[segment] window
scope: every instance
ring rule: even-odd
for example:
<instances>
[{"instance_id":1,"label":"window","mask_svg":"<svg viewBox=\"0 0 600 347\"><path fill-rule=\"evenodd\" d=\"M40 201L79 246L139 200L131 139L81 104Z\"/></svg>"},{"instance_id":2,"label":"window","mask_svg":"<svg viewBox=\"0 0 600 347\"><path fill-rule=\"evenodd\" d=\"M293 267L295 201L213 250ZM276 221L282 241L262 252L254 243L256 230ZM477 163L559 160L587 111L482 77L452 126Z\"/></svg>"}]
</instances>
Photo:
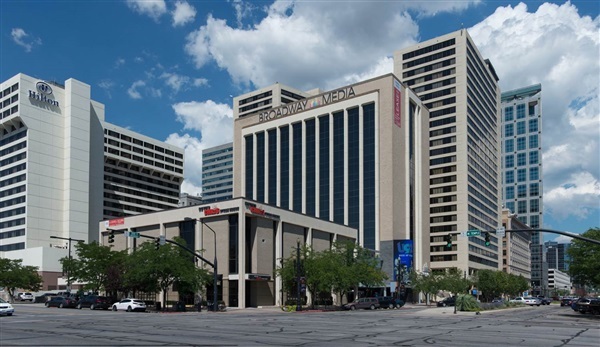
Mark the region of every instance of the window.
<instances>
[{"instance_id":1,"label":"window","mask_svg":"<svg viewBox=\"0 0 600 347\"><path fill-rule=\"evenodd\" d=\"M519 137L521 138L517 138L517 151L525 150L526 148L526 138L524 137Z\"/></svg>"},{"instance_id":2,"label":"window","mask_svg":"<svg viewBox=\"0 0 600 347\"><path fill-rule=\"evenodd\" d=\"M514 186L507 186L506 189L506 194L505 198L508 199L514 199Z\"/></svg>"},{"instance_id":3,"label":"window","mask_svg":"<svg viewBox=\"0 0 600 347\"><path fill-rule=\"evenodd\" d=\"M530 227L535 228L539 228L539 216L535 215L531 215L533 216L530 216Z\"/></svg>"},{"instance_id":4,"label":"window","mask_svg":"<svg viewBox=\"0 0 600 347\"><path fill-rule=\"evenodd\" d=\"M539 183L531 183L530 186L530 196L539 196Z\"/></svg>"},{"instance_id":5,"label":"window","mask_svg":"<svg viewBox=\"0 0 600 347\"><path fill-rule=\"evenodd\" d=\"M530 152L529 153L529 164L538 164L539 162L539 156L538 151L532 151Z\"/></svg>"},{"instance_id":6,"label":"window","mask_svg":"<svg viewBox=\"0 0 600 347\"><path fill-rule=\"evenodd\" d=\"M505 160L505 168L509 168L514 167L514 155L510 154L512 155L506 155Z\"/></svg>"},{"instance_id":7,"label":"window","mask_svg":"<svg viewBox=\"0 0 600 347\"><path fill-rule=\"evenodd\" d=\"M535 135L530 135L529 138L529 149L538 148L538 136L537 134Z\"/></svg>"},{"instance_id":8,"label":"window","mask_svg":"<svg viewBox=\"0 0 600 347\"><path fill-rule=\"evenodd\" d=\"M505 121L512 121L514 119L513 112L514 109L513 106L509 106L505 108Z\"/></svg>"},{"instance_id":9,"label":"window","mask_svg":"<svg viewBox=\"0 0 600 347\"><path fill-rule=\"evenodd\" d=\"M517 122L517 135L521 135L526 133L525 121L519 121L521 122Z\"/></svg>"},{"instance_id":10,"label":"window","mask_svg":"<svg viewBox=\"0 0 600 347\"><path fill-rule=\"evenodd\" d=\"M535 181L539 180L539 168L537 167L533 167L531 168L530 169L530 178L529 176L530 181Z\"/></svg>"},{"instance_id":11,"label":"window","mask_svg":"<svg viewBox=\"0 0 600 347\"><path fill-rule=\"evenodd\" d=\"M513 136L514 134L514 125L511 123L507 124L505 124L505 137Z\"/></svg>"},{"instance_id":12,"label":"window","mask_svg":"<svg viewBox=\"0 0 600 347\"><path fill-rule=\"evenodd\" d=\"M536 115L535 114L535 107L537 103L532 103L530 104L529 105L529 112L528 112L530 116Z\"/></svg>"},{"instance_id":13,"label":"window","mask_svg":"<svg viewBox=\"0 0 600 347\"><path fill-rule=\"evenodd\" d=\"M521 201L518 201L518 206L517 213L520 214L527 213L527 201L525 200Z\"/></svg>"},{"instance_id":14,"label":"window","mask_svg":"<svg viewBox=\"0 0 600 347\"><path fill-rule=\"evenodd\" d=\"M530 212L539 212L539 199L531 199L530 202Z\"/></svg>"},{"instance_id":15,"label":"window","mask_svg":"<svg viewBox=\"0 0 600 347\"><path fill-rule=\"evenodd\" d=\"M506 178L505 183L514 183L514 171L511 170L506 172Z\"/></svg>"},{"instance_id":16,"label":"window","mask_svg":"<svg viewBox=\"0 0 600 347\"><path fill-rule=\"evenodd\" d=\"M526 153L518 153L517 156L517 166L525 166L527 162L526 159Z\"/></svg>"},{"instance_id":17,"label":"window","mask_svg":"<svg viewBox=\"0 0 600 347\"><path fill-rule=\"evenodd\" d=\"M525 105L523 104L519 104L521 105L517 105L517 119L521 119L525 118Z\"/></svg>"},{"instance_id":18,"label":"window","mask_svg":"<svg viewBox=\"0 0 600 347\"><path fill-rule=\"evenodd\" d=\"M538 130L538 120L536 119L530 119L529 122L529 132L537 132Z\"/></svg>"},{"instance_id":19,"label":"window","mask_svg":"<svg viewBox=\"0 0 600 347\"><path fill-rule=\"evenodd\" d=\"M512 139L507 139L505 142L505 152L513 152L514 150L514 140Z\"/></svg>"},{"instance_id":20,"label":"window","mask_svg":"<svg viewBox=\"0 0 600 347\"><path fill-rule=\"evenodd\" d=\"M512 212L516 211L515 210L515 206L514 202L510 201L512 202L507 202L506 204L506 208L510 210Z\"/></svg>"},{"instance_id":21,"label":"window","mask_svg":"<svg viewBox=\"0 0 600 347\"><path fill-rule=\"evenodd\" d=\"M527 175L527 170L525 169L518 169L517 172L517 180L518 182L522 182L526 181Z\"/></svg>"},{"instance_id":22,"label":"window","mask_svg":"<svg viewBox=\"0 0 600 347\"><path fill-rule=\"evenodd\" d=\"M526 197L527 195L527 185L518 185L517 188L517 197L519 198ZM520 211L519 213L521 213Z\"/></svg>"}]
</instances>

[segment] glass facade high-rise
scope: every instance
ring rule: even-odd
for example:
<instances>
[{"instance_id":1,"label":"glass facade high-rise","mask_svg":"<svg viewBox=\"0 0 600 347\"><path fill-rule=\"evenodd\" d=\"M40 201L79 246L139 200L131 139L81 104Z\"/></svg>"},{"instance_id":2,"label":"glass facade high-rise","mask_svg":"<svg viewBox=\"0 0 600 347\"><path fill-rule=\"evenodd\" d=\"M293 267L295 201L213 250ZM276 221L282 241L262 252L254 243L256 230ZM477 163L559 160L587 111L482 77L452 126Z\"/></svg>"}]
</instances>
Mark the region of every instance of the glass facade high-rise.
<instances>
[{"instance_id":1,"label":"glass facade high-rise","mask_svg":"<svg viewBox=\"0 0 600 347\"><path fill-rule=\"evenodd\" d=\"M478 237L456 237L460 233L469 230L494 230L501 225L500 156L500 93L497 76L490 61L483 58L466 30L461 30L394 52L394 73L417 94L429 110L429 119L430 239L430 269L457 267L473 275L478 269L501 269L499 258L501 244L494 234L490 234L491 244L486 247L483 235ZM453 234L453 248L445 248L444 235Z\"/></svg>"},{"instance_id":2,"label":"glass facade high-rise","mask_svg":"<svg viewBox=\"0 0 600 347\"><path fill-rule=\"evenodd\" d=\"M207 203L225 200L232 198L233 194L233 142L205 149L202 152L202 202Z\"/></svg>"},{"instance_id":3,"label":"glass facade high-rise","mask_svg":"<svg viewBox=\"0 0 600 347\"><path fill-rule=\"evenodd\" d=\"M516 214L517 218L523 223L534 229L543 227L543 193L542 138L542 88L540 84L503 92L501 97L502 155L502 177L503 203L507 209ZM543 236L541 232L533 231L531 235L531 279L534 292L542 292L547 285L547 270L548 266L543 244Z\"/></svg>"}]
</instances>

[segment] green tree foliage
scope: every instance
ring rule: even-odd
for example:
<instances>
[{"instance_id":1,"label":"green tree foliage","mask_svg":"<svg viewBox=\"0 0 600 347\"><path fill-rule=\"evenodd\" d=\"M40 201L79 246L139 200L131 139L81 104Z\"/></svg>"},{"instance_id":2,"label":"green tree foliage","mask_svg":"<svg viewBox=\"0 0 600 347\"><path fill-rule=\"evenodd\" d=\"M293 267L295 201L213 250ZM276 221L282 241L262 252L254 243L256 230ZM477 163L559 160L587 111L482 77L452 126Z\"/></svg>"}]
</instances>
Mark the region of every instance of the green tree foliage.
<instances>
[{"instance_id":1,"label":"green tree foliage","mask_svg":"<svg viewBox=\"0 0 600 347\"><path fill-rule=\"evenodd\" d=\"M461 311L479 311L480 309L479 303L476 300L472 295L467 294L458 295L456 299L455 305L455 309Z\"/></svg>"},{"instance_id":2,"label":"green tree foliage","mask_svg":"<svg viewBox=\"0 0 600 347\"><path fill-rule=\"evenodd\" d=\"M12 259L0 258L0 287L5 287L12 303L14 300L16 289L21 289L31 291L37 291L41 288L42 279L38 272L38 268L33 266L24 266L21 259L13 260Z\"/></svg>"},{"instance_id":3,"label":"green tree foliage","mask_svg":"<svg viewBox=\"0 0 600 347\"><path fill-rule=\"evenodd\" d=\"M465 277L463 273L460 269L453 267L445 270L445 272L438 277L438 285L439 289L448 291L455 295L463 293L467 293L472 283L467 279Z\"/></svg>"},{"instance_id":4,"label":"green tree foliage","mask_svg":"<svg viewBox=\"0 0 600 347\"><path fill-rule=\"evenodd\" d=\"M529 283L524 277L506 273L502 271L488 270L481 270L477 272L476 283L477 288L482 294L485 300L489 301L493 299L504 295L513 296L517 296L521 293L529 288Z\"/></svg>"},{"instance_id":5,"label":"green tree foliage","mask_svg":"<svg viewBox=\"0 0 600 347\"><path fill-rule=\"evenodd\" d=\"M335 243L331 250L316 252L309 247L302 247L301 252L301 263L302 273L306 280L306 285L312 297L312 303L316 303L316 296L322 292L335 292L339 299L350 290L360 285L368 287L382 284L388 276L380 268L379 258L373 257L372 252L351 242ZM276 275L281 277L283 285L282 290L289 293L296 292L296 259L297 255L295 251L288 258L282 260L282 265L276 269Z\"/></svg>"},{"instance_id":6,"label":"green tree foliage","mask_svg":"<svg viewBox=\"0 0 600 347\"><path fill-rule=\"evenodd\" d=\"M104 246L95 241L88 244L80 242L75 245L76 257L70 259L66 257L60 259L64 270L68 272L70 282L79 281L85 284L83 288L96 292L102 289L116 294L116 291L122 288L122 274L124 270L124 263L127 255L125 251L112 251L110 246Z\"/></svg>"},{"instance_id":7,"label":"green tree foliage","mask_svg":"<svg viewBox=\"0 0 600 347\"><path fill-rule=\"evenodd\" d=\"M409 276L414 292L421 292L425 295L427 306L430 302L430 295L437 293L441 289L440 282L440 277L441 275L435 272L429 273L424 273L412 271Z\"/></svg>"},{"instance_id":8,"label":"green tree foliage","mask_svg":"<svg viewBox=\"0 0 600 347\"><path fill-rule=\"evenodd\" d=\"M567 252L570 258L569 267L569 273L574 280L575 283L585 286L600 287L600 245L581 240L573 239L572 243ZM596 227L588 230L581 235L584 237L600 241L600 228Z\"/></svg>"},{"instance_id":9,"label":"green tree foliage","mask_svg":"<svg viewBox=\"0 0 600 347\"><path fill-rule=\"evenodd\" d=\"M166 294L168 290L173 284L177 283L180 290L183 289L192 292L194 292L203 287L212 278L206 270L196 267L195 262L192 255L179 246L168 243L156 250L153 242L145 242L135 250L135 252L128 257L127 262L127 270L125 278L126 286L132 289L142 290L146 292L156 292L163 291L163 302L166 302ZM185 241L179 238L175 238L175 241L185 247Z\"/></svg>"}]
</instances>

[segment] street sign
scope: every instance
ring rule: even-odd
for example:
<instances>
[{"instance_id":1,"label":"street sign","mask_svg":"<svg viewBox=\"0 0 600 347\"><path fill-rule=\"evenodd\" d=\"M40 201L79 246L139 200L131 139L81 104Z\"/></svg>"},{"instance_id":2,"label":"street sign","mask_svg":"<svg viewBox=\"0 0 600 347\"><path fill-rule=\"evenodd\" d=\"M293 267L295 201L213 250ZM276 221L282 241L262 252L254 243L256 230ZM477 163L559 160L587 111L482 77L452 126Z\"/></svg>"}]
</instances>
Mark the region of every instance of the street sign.
<instances>
[{"instance_id":1,"label":"street sign","mask_svg":"<svg viewBox=\"0 0 600 347\"><path fill-rule=\"evenodd\" d=\"M504 227L500 227L496 229L496 236L500 238L503 238L505 235L505 229Z\"/></svg>"},{"instance_id":2,"label":"street sign","mask_svg":"<svg viewBox=\"0 0 600 347\"><path fill-rule=\"evenodd\" d=\"M473 236L477 236L481 235L481 232L478 230L470 230L466 232L466 236L470 237Z\"/></svg>"},{"instance_id":3,"label":"street sign","mask_svg":"<svg viewBox=\"0 0 600 347\"><path fill-rule=\"evenodd\" d=\"M126 234L127 237L135 238L139 238L140 237L140 233L138 232L127 231Z\"/></svg>"}]
</instances>

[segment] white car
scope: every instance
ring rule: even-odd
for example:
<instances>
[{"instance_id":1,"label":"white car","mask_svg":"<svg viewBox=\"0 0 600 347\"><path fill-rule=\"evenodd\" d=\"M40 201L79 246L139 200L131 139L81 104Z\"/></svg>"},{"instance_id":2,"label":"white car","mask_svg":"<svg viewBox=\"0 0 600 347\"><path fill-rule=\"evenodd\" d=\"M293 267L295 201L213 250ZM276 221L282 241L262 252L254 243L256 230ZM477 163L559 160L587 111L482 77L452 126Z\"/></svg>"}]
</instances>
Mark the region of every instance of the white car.
<instances>
[{"instance_id":1,"label":"white car","mask_svg":"<svg viewBox=\"0 0 600 347\"><path fill-rule=\"evenodd\" d=\"M6 301L0 298L0 316L3 315L12 316L14 312L14 309L12 305Z\"/></svg>"},{"instance_id":2,"label":"white car","mask_svg":"<svg viewBox=\"0 0 600 347\"><path fill-rule=\"evenodd\" d=\"M112 305L112 311L124 310L128 312L135 311L139 311L143 312L146 311L146 306L144 302L144 301L138 299L126 298Z\"/></svg>"},{"instance_id":3,"label":"white car","mask_svg":"<svg viewBox=\"0 0 600 347\"><path fill-rule=\"evenodd\" d=\"M18 299L21 301L27 301L25 300L33 301L34 299L33 295L32 294L27 292L28 293L19 293L18 295Z\"/></svg>"},{"instance_id":4,"label":"white car","mask_svg":"<svg viewBox=\"0 0 600 347\"><path fill-rule=\"evenodd\" d=\"M541 301L539 299L531 297L517 297L509 301L512 303L521 303L526 305L535 306L533 305L539 306L541 305Z\"/></svg>"}]
</instances>

